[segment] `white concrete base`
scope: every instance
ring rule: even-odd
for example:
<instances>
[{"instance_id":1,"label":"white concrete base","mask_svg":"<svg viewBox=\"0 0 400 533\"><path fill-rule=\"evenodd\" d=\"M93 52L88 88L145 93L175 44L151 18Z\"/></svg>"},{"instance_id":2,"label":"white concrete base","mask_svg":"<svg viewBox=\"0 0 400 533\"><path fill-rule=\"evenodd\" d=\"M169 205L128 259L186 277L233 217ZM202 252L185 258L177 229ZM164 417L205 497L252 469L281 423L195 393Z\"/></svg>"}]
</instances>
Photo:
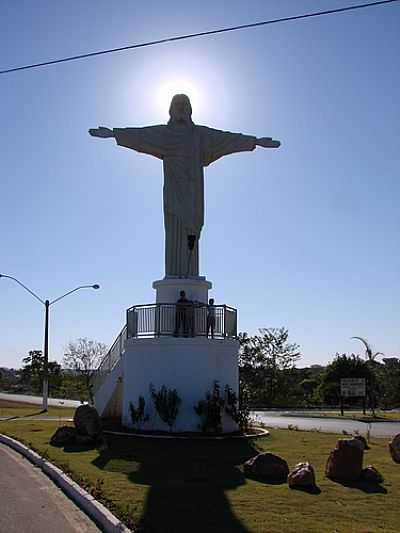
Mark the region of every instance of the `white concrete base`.
<instances>
[{"instance_id":1,"label":"white concrete base","mask_svg":"<svg viewBox=\"0 0 400 533\"><path fill-rule=\"evenodd\" d=\"M205 397L206 392L212 390L214 380L218 381L222 391L228 384L238 395L238 358L239 342L234 339L217 340L202 337L188 338L161 337L148 339L138 339L132 338L127 340L123 360L123 389L122 424L128 427L133 427L129 407L130 402L137 406L139 396L144 396L146 404L145 411L151 419L140 427L145 430L160 431L168 431L168 427L159 417L155 409L149 389L151 383L157 390L164 385L170 389L176 389L182 401L177 419L173 428L174 432L199 431L200 417L194 412L194 406ZM237 430L237 424L224 412L222 419L224 432L231 432Z\"/></svg>"},{"instance_id":2,"label":"white concrete base","mask_svg":"<svg viewBox=\"0 0 400 533\"><path fill-rule=\"evenodd\" d=\"M190 277L186 278L169 277L153 282L153 287L156 291L156 303L165 303L174 304L180 298L180 291L184 290L188 299L194 301L198 301L204 303L208 303L208 292L212 287L212 282L207 281L205 277Z\"/></svg>"}]
</instances>

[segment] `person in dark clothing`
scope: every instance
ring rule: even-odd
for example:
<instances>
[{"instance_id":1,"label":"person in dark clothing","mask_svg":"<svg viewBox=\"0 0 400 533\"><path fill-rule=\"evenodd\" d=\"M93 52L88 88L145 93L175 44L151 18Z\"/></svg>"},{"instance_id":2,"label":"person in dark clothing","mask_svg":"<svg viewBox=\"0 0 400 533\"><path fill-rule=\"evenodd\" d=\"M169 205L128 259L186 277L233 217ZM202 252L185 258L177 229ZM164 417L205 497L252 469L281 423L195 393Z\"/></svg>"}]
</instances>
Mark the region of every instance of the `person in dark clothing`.
<instances>
[{"instance_id":1,"label":"person in dark clothing","mask_svg":"<svg viewBox=\"0 0 400 533\"><path fill-rule=\"evenodd\" d=\"M207 307L207 336L208 338L210 332L211 334L211 338L214 338L214 334L216 321L216 308L214 304L214 299L211 298Z\"/></svg>"},{"instance_id":2,"label":"person in dark clothing","mask_svg":"<svg viewBox=\"0 0 400 533\"><path fill-rule=\"evenodd\" d=\"M175 337L179 336L182 325L183 332L183 336L187 337L190 325L189 315L192 302L186 298L186 293L182 290L180 293L180 297L176 303L176 311L175 326L174 335Z\"/></svg>"}]
</instances>

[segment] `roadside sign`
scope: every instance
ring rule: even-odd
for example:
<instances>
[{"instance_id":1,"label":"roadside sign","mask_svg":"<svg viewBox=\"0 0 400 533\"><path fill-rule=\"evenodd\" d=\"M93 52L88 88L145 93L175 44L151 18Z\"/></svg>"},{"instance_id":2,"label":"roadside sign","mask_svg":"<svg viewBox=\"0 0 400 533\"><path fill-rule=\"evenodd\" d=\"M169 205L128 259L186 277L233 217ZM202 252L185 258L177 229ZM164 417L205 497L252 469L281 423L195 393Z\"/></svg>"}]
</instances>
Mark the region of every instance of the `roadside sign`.
<instances>
[{"instance_id":1,"label":"roadside sign","mask_svg":"<svg viewBox=\"0 0 400 533\"><path fill-rule=\"evenodd\" d=\"M340 380L341 392L341 397L366 397L366 378L343 378Z\"/></svg>"}]
</instances>

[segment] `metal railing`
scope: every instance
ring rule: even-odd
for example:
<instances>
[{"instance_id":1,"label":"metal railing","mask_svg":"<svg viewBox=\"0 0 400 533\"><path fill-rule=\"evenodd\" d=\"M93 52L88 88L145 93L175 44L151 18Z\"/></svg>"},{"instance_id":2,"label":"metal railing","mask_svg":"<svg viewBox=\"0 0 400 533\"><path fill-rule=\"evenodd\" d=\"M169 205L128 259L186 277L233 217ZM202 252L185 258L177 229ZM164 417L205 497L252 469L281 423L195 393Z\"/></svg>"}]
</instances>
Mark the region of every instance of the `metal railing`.
<instances>
[{"instance_id":1,"label":"metal railing","mask_svg":"<svg viewBox=\"0 0 400 533\"><path fill-rule=\"evenodd\" d=\"M99 366L96 370L91 379L92 393L95 394L99 389L104 382L107 376L113 369L116 364L119 360L125 347L125 342L127 338L127 325L125 325L107 353L104 357Z\"/></svg>"},{"instance_id":2,"label":"metal railing","mask_svg":"<svg viewBox=\"0 0 400 533\"><path fill-rule=\"evenodd\" d=\"M237 334L237 310L227 305L217 305L209 306L205 304L190 303L180 304L154 303L156 304L137 305L127 309L127 338L150 338L162 336L193 337L200 336L218 338L235 338Z\"/></svg>"}]
</instances>

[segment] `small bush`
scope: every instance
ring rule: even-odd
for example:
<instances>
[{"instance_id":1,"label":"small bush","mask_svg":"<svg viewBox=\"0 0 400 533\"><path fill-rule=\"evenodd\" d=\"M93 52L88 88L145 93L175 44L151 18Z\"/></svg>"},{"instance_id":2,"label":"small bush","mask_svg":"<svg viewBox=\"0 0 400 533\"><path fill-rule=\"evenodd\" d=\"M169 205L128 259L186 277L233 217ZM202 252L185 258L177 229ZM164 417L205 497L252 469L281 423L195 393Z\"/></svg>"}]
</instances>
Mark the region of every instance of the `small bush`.
<instances>
[{"instance_id":1,"label":"small bush","mask_svg":"<svg viewBox=\"0 0 400 533\"><path fill-rule=\"evenodd\" d=\"M198 427L205 433L209 432L220 433L222 430L222 410L225 404L225 400L221 395L220 387L218 381L214 381L213 390L207 392L205 400L200 400L194 408L195 412L201 418L201 422Z\"/></svg>"},{"instance_id":2,"label":"small bush","mask_svg":"<svg viewBox=\"0 0 400 533\"><path fill-rule=\"evenodd\" d=\"M159 416L169 427L170 431L171 431L178 414L181 401L176 389L167 389L164 385L157 391L151 383L150 385L150 392L156 409Z\"/></svg>"},{"instance_id":3,"label":"small bush","mask_svg":"<svg viewBox=\"0 0 400 533\"><path fill-rule=\"evenodd\" d=\"M140 424L145 422L149 420L149 416L145 414L145 400L143 396L139 396L138 401L138 405L137 409L131 401L129 404L130 413L133 426L138 428Z\"/></svg>"},{"instance_id":4,"label":"small bush","mask_svg":"<svg viewBox=\"0 0 400 533\"><path fill-rule=\"evenodd\" d=\"M248 391L245 386L240 385L239 400L236 394L229 385L225 385L225 412L238 424L241 431L246 432L249 427L251 418L250 415L250 404Z\"/></svg>"}]
</instances>

